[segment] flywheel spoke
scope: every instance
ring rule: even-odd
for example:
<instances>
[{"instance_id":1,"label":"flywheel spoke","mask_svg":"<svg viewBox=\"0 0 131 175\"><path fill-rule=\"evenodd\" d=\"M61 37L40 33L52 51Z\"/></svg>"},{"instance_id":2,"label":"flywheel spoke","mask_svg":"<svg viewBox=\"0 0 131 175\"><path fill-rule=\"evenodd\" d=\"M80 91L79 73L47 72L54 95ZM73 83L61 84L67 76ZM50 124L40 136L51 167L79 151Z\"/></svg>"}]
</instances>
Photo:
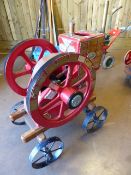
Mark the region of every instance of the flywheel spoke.
<instances>
[{"instance_id":1,"label":"flywheel spoke","mask_svg":"<svg viewBox=\"0 0 131 175\"><path fill-rule=\"evenodd\" d=\"M72 64L71 63L68 67L68 69L66 79L64 87L65 86L70 86L71 84L72 77L74 68L74 65Z\"/></svg>"},{"instance_id":2,"label":"flywheel spoke","mask_svg":"<svg viewBox=\"0 0 131 175\"><path fill-rule=\"evenodd\" d=\"M31 61L31 59L23 52L21 55L22 57L26 62L27 63L32 67L30 68L33 68L35 64L35 62Z\"/></svg>"},{"instance_id":3,"label":"flywheel spoke","mask_svg":"<svg viewBox=\"0 0 131 175\"><path fill-rule=\"evenodd\" d=\"M26 70L28 71L24 70L26 71L14 73L14 77L15 79L28 74L31 74L31 70Z\"/></svg>"},{"instance_id":4,"label":"flywheel spoke","mask_svg":"<svg viewBox=\"0 0 131 175\"><path fill-rule=\"evenodd\" d=\"M55 107L60 103L59 98L60 100L59 96L59 95L53 99L45 105L39 109L45 113L49 112L49 111Z\"/></svg>"},{"instance_id":5,"label":"flywheel spoke","mask_svg":"<svg viewBox=\"0 0 131 175\"><path fill-rule=\"evenodd\" d=\"M80 85L86 81L87 80L87 76L85 74L85 76L74 84L73 87L76 87Z\"/></svg>"},{"instance_id":6,"label":"flywheel spoke","mask_svg":"<svg viewBox=\"0 0 131 175\"><path fill-rule=\"evenodd\" d=\"M38 60L39 60L43 57L45 50L43 47L42 50L39 56Z\"/></svg>"}]
</instances>

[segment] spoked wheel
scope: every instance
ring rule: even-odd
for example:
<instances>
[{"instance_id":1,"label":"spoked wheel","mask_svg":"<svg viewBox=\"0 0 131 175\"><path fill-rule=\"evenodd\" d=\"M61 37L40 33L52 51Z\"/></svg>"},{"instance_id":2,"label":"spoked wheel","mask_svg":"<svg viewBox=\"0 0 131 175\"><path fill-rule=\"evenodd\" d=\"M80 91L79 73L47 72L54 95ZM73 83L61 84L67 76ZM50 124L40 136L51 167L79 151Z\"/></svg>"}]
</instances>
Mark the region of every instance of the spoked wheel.
<instances>
[{"instance_id":1,"label":"spoked wheel","mask_svg":"<svg viewBox=\"0 0 131 175\"><path fill-rule=\"evenodd\" d=\"M44 54L45 51L48 51L52 53L56 53L58 52L54 46L46 40L42 39L31 39L23 41L14 47L9 54L5 64L5 74L7 81L9 85L12 89L13 90L20 95L25 96L26 96L27 88L29 82L26 80L24 78L28 76L26 75L30 75L28 78L30 78L34 67L36 63L37 62L33 59L32 58L32 52L35 47L40 48L40 52L39 55L38 60L42 58ZM16 70L16 66L17 67L22 64L23 65L20 69L20 71ZM21 81L22 77L24 79L21 84Z\"/></svg>"},{"instance_id":2,"label":"spoked wheel","mask_svg":"<svg viewBox=\"0 0 131 175\"><path fill-rule=\"evenodd\" d=\"M94 132L99 129L103 126L107 118L108 113L106 109L105 108L101 106L98 106L96 107L91 111L86 114L86 117L82 125L82 127L84 130L85 128L88 133Z\"/></svg>"},{"instance_id":3,"label":"spoked wheel","mask_svg":"<svg viewBox=\"0 0 131 175\"><path fill-rule=\"evenodd\" d=\"M126 65L131 64L131 50L129 50L126 54L124 58L124 61Z\"/></svg>"},{"instance_id":4,"label":"spoked wheel","mask_svg":"<svg viewBox=\"0 0 131 175\"><path fill-rule=\"evenodd\" d=\"M40 143L35 147L34 148L30 154L29 159L32 164L32 167L36 169L39 169L44 167L50 164L55 161L60 157L62 153L64 148L64 144L61 140L60 138L56 137L51 137Z\"/></svg>"},{"instance_id":5,"label":"spoked wheel","mask_svg":"<svg viewBox=\"0 0 131 175\"><path fill-rule=\"evenodd\" d=\"M21 102L17 102L12 108L11 107L10 114L12 114L18 111L19 110L23 109L24 107L24 101L19 101ZM25 125L26 124L25 121L24 121L20 118L21 119L17 119L17 121L12 121L13 124L18 125Z\"/></svg>"},{"instance_id":6,"label":"spoked wheel","mask_svg":"<svg viewBox=\"0 0 131 175\"><path fill-rule=\"evenodd\" d=\"M78 115L82 110L86 104L92 94L94 87L95 77L95 72L89 67L82 62L87 58L77 55L79 54L67 53L62 54L56 54L56 56L51 55L45 63L42 58L35 67L32 75L32 79L29 86L27 95L26 100L27 109L28 113L32 116L33 120L41 126L46 128L50 128L57 127L63 125Z\"/></svg>"},{"instance_id":7,"label":"spoked wheel","mask_svg":"<svg viewBox=\"0 0 131 175\"><path fill-rule=\"evenodd\" d=\"M108 69L112 67L113 66L115 62L115 58L111 55L105 55L105 56L102 62L102 66L104 69Z\"/></svg>"}]
</instances>

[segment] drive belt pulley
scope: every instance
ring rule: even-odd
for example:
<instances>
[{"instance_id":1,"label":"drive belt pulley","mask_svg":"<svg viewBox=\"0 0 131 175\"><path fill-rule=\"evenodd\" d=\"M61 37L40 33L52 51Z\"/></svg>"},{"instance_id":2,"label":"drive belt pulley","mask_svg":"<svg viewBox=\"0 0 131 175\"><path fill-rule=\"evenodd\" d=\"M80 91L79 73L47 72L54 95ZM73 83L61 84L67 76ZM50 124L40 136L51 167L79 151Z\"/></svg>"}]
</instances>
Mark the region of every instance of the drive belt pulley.
<instances>
[{"instance_id":1,"label":"drive belt pulley","mask_svg":"<svg viewBox=\"0 0 131 175\"><path fill-rule=\"evenodd\" d=\"M27 111L38 125L43 126L49 128L57 127L66 123L71 120L79 114L87 103L92 94L94 87L95 77L95 73L91 66L90 68L87 63L85 65L86 58L74 53L64 53L62 54L51 54L50 56L40 59L37 64L34 68L30 83L28 88L27 95L26 99Z\"/></svg>"}]
</instances>

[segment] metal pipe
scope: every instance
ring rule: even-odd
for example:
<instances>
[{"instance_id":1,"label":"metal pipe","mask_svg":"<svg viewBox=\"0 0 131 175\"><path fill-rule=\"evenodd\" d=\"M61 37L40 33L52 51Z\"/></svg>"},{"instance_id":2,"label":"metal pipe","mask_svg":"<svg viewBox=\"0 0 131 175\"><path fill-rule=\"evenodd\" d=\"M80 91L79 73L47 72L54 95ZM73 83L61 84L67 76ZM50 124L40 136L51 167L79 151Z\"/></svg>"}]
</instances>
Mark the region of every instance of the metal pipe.
<instances>
[{"instance_id":1,"label":"metal pipe","mask_svg":"<svg viewBox=\"0 0 131 175\"><path fill-rule=\"evenodd\" d=\"M74 24L73 20L69 22L69 34L71 37L74 33L75 27L75 22Z\"/></svg>"},{"instance_id":2,"label":"metal pipe","mask_svg":"<svg viewBox=\"0 0 131 175\"><path fill-rule=\"evenodd\" d=\"M111 30L112 26L112 20L113 16L116 12L122 8L122 6L119 7L112 10L112 13L110 17L109 23L109 27Z\"/></svg>"}]
</instances>

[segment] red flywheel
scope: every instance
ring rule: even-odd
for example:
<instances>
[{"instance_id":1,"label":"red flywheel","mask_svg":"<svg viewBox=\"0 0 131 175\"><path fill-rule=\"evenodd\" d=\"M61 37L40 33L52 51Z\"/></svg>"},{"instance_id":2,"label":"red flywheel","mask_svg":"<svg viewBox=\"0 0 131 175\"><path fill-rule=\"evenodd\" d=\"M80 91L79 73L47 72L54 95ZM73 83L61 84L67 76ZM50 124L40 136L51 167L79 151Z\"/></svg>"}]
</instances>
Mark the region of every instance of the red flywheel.
<instances>
[{"instance_id":1,"label":"red flywheel","mask_svg":"<svg viewBox=\"0 0 131 175\"><path fill-rule=\"evenodd\" d=\"M52 54L45 59L41 59L36 65L33 72L29 86L27 92L26 101L26 105L27 111L33 119L37 124L44 127L49 128L57 127L63 125L77 116L88 102L89 99L92 94L94 88L95 76L95 71L88 64L85 64L86 58L78 54L70 53L64 53L62 54L58 54L54 55Z\"/></svg>"},{"instance_id":2,"label":"red flywheel","mask_svg":"<svg viewBox=\"0 0 131 175\"><path fill-rule=\"evenodd\" d=\"M129 50L126 54L124 58L125 63L126 65L131 64L131 50Z\"/></svg>"},{"instance_id":3,"label":"red flywheel","mask_svg":"<svg viewBox=\"0 0 131 175\"><path fill-rule=\"evenodd\" d=\"M20 78L20 79L24 77L29 74L29 75L32 74L32 71L36 63L36 61L30 57L32 56L31 54L33 50L37 47L38 48L40 48L40 53L38 56L38 60L42 58L45 51L48 51L52 53L57 53L57 51L55 47L50 43L46 40L42 39L29 39L24 41L23 41L14 47L10 52L7 59L5 66L5 73L7 81L12 90L13 90L20 95L25 96L26 96L28 84L29 82L25 79L26 84L24 88L21 84L22 83L18 83L17 79ZM20 64L22 63L17 63L18 59L21 59L24 63L23 69L19 71L15 71L14 66L15 68L15 63ZM21 80L18 81L21 82Z\"/></svg>"}]
</instances>

